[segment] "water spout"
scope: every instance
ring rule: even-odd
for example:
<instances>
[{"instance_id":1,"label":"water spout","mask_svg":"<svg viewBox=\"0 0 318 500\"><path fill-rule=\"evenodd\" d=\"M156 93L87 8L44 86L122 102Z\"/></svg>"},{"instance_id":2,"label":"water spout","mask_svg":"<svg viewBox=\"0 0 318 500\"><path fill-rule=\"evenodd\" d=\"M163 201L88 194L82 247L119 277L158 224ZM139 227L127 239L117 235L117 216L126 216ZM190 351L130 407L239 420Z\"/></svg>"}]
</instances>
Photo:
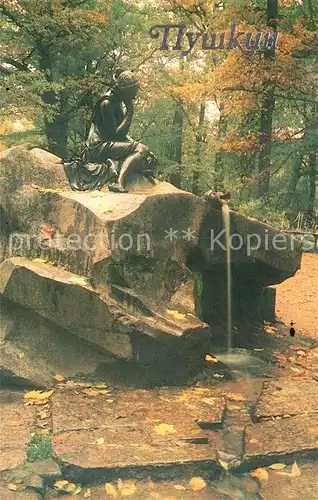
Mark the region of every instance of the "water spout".
<instances>
[{"instance_id":1,"label":"water spout","mask_svg":"<svg viewBox=\"0 0 318 500\"><path fill-rule=\"evenodd\" d=\"M222 209L222 214L224 223L226 243L226 260L227 300L227 346L229 352L232 348L232 283L231 260L230 233L230 210L228 204L223 200Z\"/></svg>"}]
</instances>

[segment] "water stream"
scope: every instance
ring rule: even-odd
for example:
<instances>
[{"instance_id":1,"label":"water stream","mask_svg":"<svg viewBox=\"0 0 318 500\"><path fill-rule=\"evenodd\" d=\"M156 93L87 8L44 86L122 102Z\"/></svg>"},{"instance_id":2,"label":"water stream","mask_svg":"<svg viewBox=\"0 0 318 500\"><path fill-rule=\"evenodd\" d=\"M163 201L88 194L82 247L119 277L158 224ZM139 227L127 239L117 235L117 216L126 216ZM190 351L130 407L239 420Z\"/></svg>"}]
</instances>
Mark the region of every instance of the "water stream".
<instances>
[{"instance_id":1,"label":"water stream","mask_svg":"<svg viewBox=\"0 0 318 500\"><path fill-rule=\"evenodd\" d=\"M227 346L229 352L232 348L232 281L231 258L230 235L230 210L228 204L225 202L223 202L222 209L222 213L225 231L226 247L226 270L227 292Z\"/></svg>"}]
</instances>

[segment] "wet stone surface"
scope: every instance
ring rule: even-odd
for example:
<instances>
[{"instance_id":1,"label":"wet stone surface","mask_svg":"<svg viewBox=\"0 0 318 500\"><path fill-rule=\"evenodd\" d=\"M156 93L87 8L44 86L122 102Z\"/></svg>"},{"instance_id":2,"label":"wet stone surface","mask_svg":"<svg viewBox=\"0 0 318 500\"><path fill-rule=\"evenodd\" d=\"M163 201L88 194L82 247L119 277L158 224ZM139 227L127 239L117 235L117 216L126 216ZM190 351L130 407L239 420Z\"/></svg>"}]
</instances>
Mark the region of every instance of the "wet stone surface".
<instances>
[{"instance_id":1,"label":"wet stone surface","mask_svg":"<svg viewBox=\"0 0 318 500\"><path fill-rule=\"evenodd\" d=\"M225 408L224 398L215 396L214 391L206 388L194 388L186 389L170 388L165 389L120 391L92 397L80 391L60 390L53 398L53 430L55 434L52 440L54 452L72 477L77 477L78 469L85 477L85 471L89 471L88 479L104 477L105 471L113 472L119 468L138 471L142 466L147 473L147 467L191 467L195 469L200 465L204 469L216 461L216 450L217 436L213 429L222 425Z\"/></svg>"},{"instance_id":2,"label":"wet stone surface","mask_svg":"<svg viewBox=\"0 0 318 500\"><path fill-rule=\"evenodd\" d=\"M210 428L221 427L224 419L225 405L224 399L220 396L216 398L214 389L202 388L169 388L165 389L139 390L110 391L104 395L89 396L79 389L74 391L66 389L59 390L52 398L53 424L54 433L73 430L98 429L131 425L144 426L167 423L186 426L190 424Z\"/></svg>"},{"instance_id":3,"label":"wet stone surface","mask_svg":"<svg viewBox=\"0 0 318 500\"><path fill-rule=\"evenodd\" d=\"M301 464L301 475L296 477L292 477L281 475L274 471L269 470L269 481L263 481L261 487L261 493L264 498L270 500L317 500L318 474L318 462L315 463Z\"/></svg>"},{"instance_id":4,"label":"wet stone surface","mask_svg":"<svg viewBox=\"0 0 318 500\"><path fill-rule=\"evenodd\" d=\"M285 458L290 461L298 457L308 458L309 457L318 457L318 441L317 416L298 416L294 417L264 421L253 425L248 425L245 430L245 450L244 461L245 467L252 468L260 464L267 465Z\"/></svg>"},{"instance_id":5,"label":"wet stone surface","mask_svg":"<svg viewBox=\"0 0 318 500\"><path fill-rule=\"evenodd\" d=\"M256 407L255 416L260 419L278 416L308 414L318 414L318 382L312 379L301 381L290 378L282 378L265 384L264 388L259 401Z\"/></svg>"},{"instance_id":6,"label":"wet stone surface","mask_svg":"<svg viewBox=\"0 0 318 500\"><path fill-rule=\"evenodd\" d=\"M31 491L25 490L23 486L17 486L17 490L16 491L12 491L7 487L9 486L1 481L0 482L0 496L1 500L40 500L41 496L40 495L36 493Z\"/></svg>"},{"instance_id":7,"label":"wet stone surface","mask_svg":"<svg viewBox=\"0 0 318 500\"><path fill-rule=\"evenodd\" d=\"M27 445L31 438L31 434L34 430L34 412L31 407L23 406L23 400L1 405L0 434L0 470L2 471L14 468L22 464L26 459L27 449ZM9 393L5 391L2 397L5 400L11 399ZM17 398L16 394L11 393L13 400Z\"/></svg>"},{"instance_id":8,"label":"wet stone surface","mask_svg":"<svg viewBox=\"0 0 318 500\"><path fill-rule=\"evenodd\" d=\"M194 499L225 500L233 499L256 500L258 499L257 493L259 488L256 481L249 477L235 478L233 477L223 483L206 481L204 487L198 491L191 490L190 483L191 478L184 480L177 480L173 482L161 481L163 482L156 482L149 478L148 480L138 482L130 481L119 481L111 483L111 490L113 493L113 498L122 498L129 495L126 494L130 490L129 498L136 500L150 500L154 499L169 500L190 500ZM75 497L78 499L90 498L93 500L103 500L111 497L106 495L105 485L93 487L85 488ZM50 500L54 498L58 498L58 494L51 489L46 496L46 500ZM63 499L74 498L70 496L62 496Z\"/></svg>"}]
</instances>

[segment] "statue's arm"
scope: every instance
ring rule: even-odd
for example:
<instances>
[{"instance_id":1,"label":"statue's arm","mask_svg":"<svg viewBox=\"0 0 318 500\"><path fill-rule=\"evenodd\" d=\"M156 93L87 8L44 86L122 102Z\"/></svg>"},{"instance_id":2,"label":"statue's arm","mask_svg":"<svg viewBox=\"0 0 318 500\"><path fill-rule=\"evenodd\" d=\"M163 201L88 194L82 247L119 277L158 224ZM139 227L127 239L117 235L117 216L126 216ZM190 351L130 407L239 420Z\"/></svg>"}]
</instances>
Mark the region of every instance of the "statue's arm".
<instances>
[{"instance_id":1,"label":"statue's arm","mask_svg":"<svg viewBox=\"0 0 318 500\"><path fill-rule=\"evenodd\" d=\"M104 127L107 132L107 134L112 140L117 141L125 141L128 132L132 121L133 112L133 108L132 104L127 106L127 112L123 120L117 128L117 126L113 108L110 102L106 98L106 100L102 102L101 107L103 117L103 121Z\"/></svg>"},{"instance_id":2,"label":"statue's arm","mask_svg":"<svg viewBox=\"0 0 318 500\"><path fill-rule=\"evenodd\" d=\"M116 131L116 133L118 136L119 140L127 140L127 135L129 131L132 122L133 114L133 105L134 104L131 103L127 104L127 111L122 122L119 126Z\"/></svg>"}]
</instances>

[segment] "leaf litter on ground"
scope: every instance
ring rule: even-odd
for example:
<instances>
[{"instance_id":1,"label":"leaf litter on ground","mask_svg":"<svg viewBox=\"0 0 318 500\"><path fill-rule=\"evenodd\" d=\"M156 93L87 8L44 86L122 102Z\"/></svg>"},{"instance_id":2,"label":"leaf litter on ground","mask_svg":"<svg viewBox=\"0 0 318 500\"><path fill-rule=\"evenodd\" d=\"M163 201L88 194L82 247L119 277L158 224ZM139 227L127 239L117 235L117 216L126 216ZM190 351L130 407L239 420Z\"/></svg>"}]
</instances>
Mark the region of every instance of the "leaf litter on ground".
<instances>
[{"instance_id":1,"label":"leaf litter on ground","mask_svg":"<svg viewBox=\"0 0 318 500\"><path fill-rule=\"evenodd\" d=\"M81 491L81 487L73 483L66 480L59 480L54 482L54 489L55 489L61 493L69 493L73 495L78 495Z\"/></svg>"},{"instance_id":2,"label":"leaf litter on ground","mask_svg":"<svg viewBox=\"0 0 318 500\"><path fill-rule=\"evenodd\" d=\"M259 480L260 481L266 481L269 479L269 475L266 469L262 468L259 468L249 473L250 476L255 478Z\"/></svg>"},{"instance_id":3,"label":"leaf litter on ground","mask_svg":"<svg viewBox=\"0 0 318 500\"><path fill-rule=\"evenodd\" d=\"M167 434L175 433L176 431L176 430L173 425L167 424L161 423L163 424L156 425L154 428L155 432L159 435L164 436Z\"/></svg>"},{"instance_id":4,"label":"leaf litter on ground","mask_svg":"<svg viewBox=\"0 0 318 500\"><path fill-rule=\"evenodd\" d=\"M281 470L286 468L286 464L280 463L275 463L271 465L267 468L274 470Z\"/></svg>"},{"instance_id":5,"label":"leaf litter on ground","mask_svg":"<svg viewBox=\"0 0 318 500\"><path fill-rule=\"evenodd\" d=\"M36 390L30 391L24 394L24 399L28 400L32 400L39 401L48 400L53 393L54 393L54 389L49 391Z\"/></svg>"},{"instance_id":6,"label":"leaf litter on ground","mask_svg":"<svg viewBox=\"0 0 318 500\"><path fill-rule=\"evenodd\" d=\"M199 491L203 489L208 485L202 477L193 477L189 482L189 488L193 491Z\"/></svg>"},{"instance_id":7,"label":"leaf litter on ground","mask_svg":"<svg viewBox=\"0 0 318 500\"><path fill-rule=\"evenodd\" d=\"M296 461L295 460L292 466L291 472L283 472L277 471L276 473L280 475L292 477L298 477L301 475L301 471Z\"/></svg>"}]
</instances>

